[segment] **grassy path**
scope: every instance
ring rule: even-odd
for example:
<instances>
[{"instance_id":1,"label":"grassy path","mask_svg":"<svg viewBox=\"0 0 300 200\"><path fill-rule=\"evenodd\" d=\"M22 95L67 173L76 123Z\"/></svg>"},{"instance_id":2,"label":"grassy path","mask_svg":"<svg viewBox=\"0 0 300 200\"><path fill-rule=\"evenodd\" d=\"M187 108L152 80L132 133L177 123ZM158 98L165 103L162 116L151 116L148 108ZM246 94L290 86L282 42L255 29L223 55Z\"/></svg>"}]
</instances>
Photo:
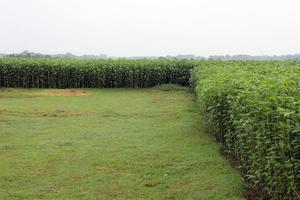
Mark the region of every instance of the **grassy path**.
<instances>
[{"instance_id":1,"label":"grassy path","mask_svg":"<svg viewBox=\"0 0 300 200\"><path fill-rule=\"evenodd\" d=\"M177 91L163 91L156 89L102 89L76 90L0 89L0 199L218 199L242 199L243 185L240 176L218 152L218 147L212 138L207 135L201 130L199 114L195 106L192 95L183 90Z\"/></svg>"}]
</instances>

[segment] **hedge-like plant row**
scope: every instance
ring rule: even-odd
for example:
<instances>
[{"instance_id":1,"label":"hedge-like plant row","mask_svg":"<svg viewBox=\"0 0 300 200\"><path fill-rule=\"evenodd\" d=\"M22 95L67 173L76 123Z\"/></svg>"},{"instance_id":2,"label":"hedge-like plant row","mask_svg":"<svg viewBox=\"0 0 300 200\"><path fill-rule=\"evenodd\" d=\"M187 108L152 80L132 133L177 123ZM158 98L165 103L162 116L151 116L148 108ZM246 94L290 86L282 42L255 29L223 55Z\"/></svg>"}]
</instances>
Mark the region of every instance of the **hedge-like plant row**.
<instances>
[{"instance_id":1,"label":"hedge-like plant row","mask_svg":"<svg viewBox=\"0 0 300 200\"><path fill-rule=\"evenodd\" d=\"M165 83L173 83L185 86L189 85L190 69L194 67L195 63L187 61L153 60L86 60L34 59L15 58L11 59L0 59L0 87L44 88L93 88L97 87L102 88L127 87L150 87Z\"/></svg>"},{"instance_id":2,"label":"hedge-like plant row","mask_svg":"<svg viewBox=\"0 0 300 200\"><path fill-rule=\"evenodd\" d=\"M195 87L195 89L200 107L206 117L207 126L210 133L214 135L218 141L222 143L223 150L228 157L239 167L246 180L250 183L250 185L260 191L260 199L299 199L300 183L300 64L290 62L202 62L199 67L194 69L192 75L192 82Z\"/></svg>"}]
</instances>

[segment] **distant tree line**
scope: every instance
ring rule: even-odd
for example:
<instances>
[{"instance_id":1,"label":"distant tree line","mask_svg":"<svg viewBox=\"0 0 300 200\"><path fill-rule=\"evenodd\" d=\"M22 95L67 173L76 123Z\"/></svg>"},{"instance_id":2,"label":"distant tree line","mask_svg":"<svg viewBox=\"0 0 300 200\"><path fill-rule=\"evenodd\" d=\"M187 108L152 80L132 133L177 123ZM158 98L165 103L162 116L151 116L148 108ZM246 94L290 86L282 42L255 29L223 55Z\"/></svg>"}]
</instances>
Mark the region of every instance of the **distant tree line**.
<instances>
[{"instance_id":1,"label":"distant tree line","mask_svg":"<svg viewBox=\"0 0 300 200\"><path fill-rule=\"evenodd\" d=\"M192 54L180 54L176 56L169 56L171 55L157 57L159 56L144 56L122 57L115 57L107 56L106 54L92 55L82 55L78 56L71 53L59 54L52 54L54 55L31 52L27 50L24 51L20 53L8 54L0 54L0 58L8 57L12 57L35 58L58 58L81 59L118 59L123 58L135 60L143 59L156 60L164 59L175 60L183 60L181 59L190 60L220 60L224 61L229 60L263 60L261 61L268 60L300 60L300 54L278 55L271 55L273 56L266 55L256 56L246 55L240 54L242 55L214 55L207 57L200 56L196 56Z\"/></svg>"}]
</instances>

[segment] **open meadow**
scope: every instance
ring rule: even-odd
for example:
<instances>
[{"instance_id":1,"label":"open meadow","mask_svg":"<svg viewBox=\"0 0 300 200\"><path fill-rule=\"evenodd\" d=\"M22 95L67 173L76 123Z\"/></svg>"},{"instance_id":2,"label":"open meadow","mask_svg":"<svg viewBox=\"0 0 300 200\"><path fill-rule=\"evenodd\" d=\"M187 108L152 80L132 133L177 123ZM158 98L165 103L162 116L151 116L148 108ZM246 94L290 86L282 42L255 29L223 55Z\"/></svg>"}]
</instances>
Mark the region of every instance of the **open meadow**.
<instances>
[{"instance_id":1,"label":"open meadow","mask_svg":"<svg viewBox=\"0 0 300 200\"><path fill-rule=\"evenodd\" d=\"M193 96L186 88L178 87L159 87L146 89L24 89L4 88L0 90L0 199L217 199L243 199L244 187L241 176L219 153L219 147L211 136L205 134L201 125L201 118Z\"/></svg>"}]
</instances>

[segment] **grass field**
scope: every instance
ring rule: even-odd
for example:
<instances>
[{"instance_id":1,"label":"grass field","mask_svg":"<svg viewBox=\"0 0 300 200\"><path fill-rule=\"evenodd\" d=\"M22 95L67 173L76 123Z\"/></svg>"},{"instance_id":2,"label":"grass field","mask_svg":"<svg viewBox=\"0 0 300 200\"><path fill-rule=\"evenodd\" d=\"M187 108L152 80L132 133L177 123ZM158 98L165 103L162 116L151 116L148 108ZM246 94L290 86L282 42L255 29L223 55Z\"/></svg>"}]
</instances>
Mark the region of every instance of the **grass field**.
<instances>
[{"instance_id":1,"label":"grass field","mask_svg":"<svg viewBox=\"0 0 300 200\"><path fill-rule=\"evenodd\" d=\"M83 89L74 90L32 89L0 89L0 199L219 199L243 199L244 188L240 176L218 152L218 146L211 137L204 133L201 127L201 121L192 94L183 89L168 91L154 88L150 89Z\"/></svg>"}]
</instances>

